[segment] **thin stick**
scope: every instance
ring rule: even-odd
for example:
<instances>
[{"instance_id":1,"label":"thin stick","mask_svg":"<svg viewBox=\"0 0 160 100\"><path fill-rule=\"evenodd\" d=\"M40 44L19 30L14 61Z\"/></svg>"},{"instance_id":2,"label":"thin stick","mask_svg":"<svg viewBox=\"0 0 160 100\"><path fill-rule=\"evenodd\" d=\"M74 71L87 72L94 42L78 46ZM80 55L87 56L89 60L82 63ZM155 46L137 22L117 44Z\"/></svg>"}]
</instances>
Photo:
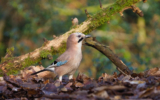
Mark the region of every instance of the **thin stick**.
<instances>
[{"instance_id":1,"label":"thin stick","mask_svg":"<svg viewBox=\"0 0 160 100\"><path fill-rule=\"evenodd\" d=\"M85 9L85 13L87 16L88 19L90 16L87 10L88 9Z\"/></svg>"},{"instance_id":2,"label":"thin stick","mask_svg":"<svg viewBox=\"0 0 160 100\"><path fill-rule=\"evenodd\" d=\"M119 71L126 76L127 76L127 74L123 72L120 68L117 67L118 72Z\"/></svg>"},{"instance_id":3,"label":"thin stick","mask_svg":"<svg viewBox=\"0 0 160 100\"><path fill-rule=\"evenodd\" d=\"M101 0L99 0L100 6L101 9L102 7Z\"/></svg>"},{"instance_id":4,"label":"thin stick","mask_svg":"<svg viewBox=\"0 0 160 100\"><path fill-rule=\"evenodd\" d=\"M97 41L96 40L93 36L92 38L86 38L85 41L86 45L90 46L96 49L106 56L106 57L110 59L110 61L111 61L116 65L117 69L121 69L119 71L123 73L121 74L127 75L131 75L132 73L132 71L125 65L121 59L119 59L119 57L115 54L113 53L111 49L106 46L102 44Z\"/></svg>"}]
</instances>

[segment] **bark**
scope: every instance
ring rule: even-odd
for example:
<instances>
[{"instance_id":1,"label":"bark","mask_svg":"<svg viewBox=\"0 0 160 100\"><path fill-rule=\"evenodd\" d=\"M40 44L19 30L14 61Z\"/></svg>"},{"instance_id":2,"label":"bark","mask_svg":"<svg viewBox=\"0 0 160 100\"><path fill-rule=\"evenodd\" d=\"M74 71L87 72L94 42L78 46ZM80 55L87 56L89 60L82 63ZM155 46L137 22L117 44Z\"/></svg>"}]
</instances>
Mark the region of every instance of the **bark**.
<instances>
[{"instance_id":1,"label":"bark","mask_svg":"<svg viewBox=\"0 0 160 100\"><path fill-rule=\"evenodd\" d=\"M97 42L95 38L87 38L86 40L85 38L86 45L90 46L98 50L99 51L111 60L116 66L118 71L120 71L122 74L127 75L131 75L132 74L132 70L131 72L130 69L124 64L122 60L120 60L118 56L112 52L112 50L105 45L101 44L102 43Z\"/></svg>"},{"instance_id":2,"label":"bark","mask_svg":"<svg viewBox=\"0 0 160 100\"><path fill-rule=\"evenodd\" d=\"M36 49L32 52L22 55L18 57L14 57L12 56L2 59L2 61L0 65L1 70L0 71L0 75L2 75L4 73L10 74L14 74L23 69L26 67L27 67L40 61L41 61L42 58L46 58L50 55L54 55L56 53L60 53L65 51L64 44L62 44L66 42L67 38L71 33L76 32L81 32L85 34L87 34L89 33L98 27L107 22L110 20L113 14L118 13L122 11L127 7L128 7L142 0L117 0L116 2L109 6L100 10L99 12L92 16L91 16L87 14L87 20L83 22L79 25L78 25L62 35L53 39L54 40L46 41L42 46L42 47Z\"/></svg>"}]
</instances>

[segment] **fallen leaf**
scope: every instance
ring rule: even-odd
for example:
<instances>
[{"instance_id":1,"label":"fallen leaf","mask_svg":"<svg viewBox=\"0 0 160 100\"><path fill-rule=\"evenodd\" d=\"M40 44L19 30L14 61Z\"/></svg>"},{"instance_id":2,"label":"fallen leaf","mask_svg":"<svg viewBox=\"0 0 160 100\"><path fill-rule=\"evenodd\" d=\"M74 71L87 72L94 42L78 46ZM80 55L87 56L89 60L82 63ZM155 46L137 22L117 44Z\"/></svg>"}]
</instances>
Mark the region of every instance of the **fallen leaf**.
<instances>
[{"instance_id":1,"label":"fallen leaf","mask_svg":"<svg viewBox=\"0 0 160 100\"><path fill-rule=\"evenodd\" d=\"M109 96L107 92L103 90L104 91L97 92L96 95L97 96L102 98L109 99Z\"/></svg>"},{"instance_id":2,"label":"fallen leaf","mask_svg":"<svg viewBox=\"0 0 160 100\"><path fill-rule=\"evenodd\" d=\"M83 87L85 85L79 82L76 82L75 85L75 87Z\"/></svg>"}]
</instances>

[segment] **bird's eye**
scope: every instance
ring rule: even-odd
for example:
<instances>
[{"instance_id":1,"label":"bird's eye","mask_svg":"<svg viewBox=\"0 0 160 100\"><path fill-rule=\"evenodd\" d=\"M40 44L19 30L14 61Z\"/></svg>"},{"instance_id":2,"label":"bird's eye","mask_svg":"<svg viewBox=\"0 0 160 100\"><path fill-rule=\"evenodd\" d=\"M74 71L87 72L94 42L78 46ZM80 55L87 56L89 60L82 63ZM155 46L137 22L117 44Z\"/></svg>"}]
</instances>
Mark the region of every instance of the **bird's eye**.
<instances>
[{"instance_id":1,"label":"bird's eye","mask_svg":"<svg viewBox=\"0 0 160 100\"><path fill-rule=\"evenodd\" d=\"M80 36L82 35L78 35L78 38L82 37Z\"/></svg>"}]
</instances>

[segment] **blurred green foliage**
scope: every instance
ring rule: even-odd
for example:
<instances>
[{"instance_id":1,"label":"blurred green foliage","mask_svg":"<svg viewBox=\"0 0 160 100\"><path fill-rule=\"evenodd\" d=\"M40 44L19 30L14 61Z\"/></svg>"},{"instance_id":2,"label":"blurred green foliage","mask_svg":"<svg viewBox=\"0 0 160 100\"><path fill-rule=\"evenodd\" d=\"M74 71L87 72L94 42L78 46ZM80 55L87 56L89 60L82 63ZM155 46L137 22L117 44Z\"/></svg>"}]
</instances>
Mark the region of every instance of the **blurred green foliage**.
<instances>
[{"instance_id":1,"label":"blurred green foliage","mask_svg":"<svg viewBox=\"0 0 160 100\"><path fill-rule=\"evenodd\" d=\"M0 0L0 57L5 56L6 48L14 46L15 48L14 56L18 56L29 52L39 47L43 44L43 38L51 40L54 34L58 36L69 30L72 25L71 22L71 18L77 17L79 19L79 23L83 22L86 18L84 11L86 8L91 15L96 13L100 9L98 0L95 1L91 0ZM160 51L160 0L147 0L146 4L142 2L135 4L144 12L144 17L140 17L134 13L130 10L124 11L124 19L118 14L113 15L111 21L101 26L91 33L92 35L97 37L97 40L109 46L125 63L130 68L136 72L140 72L148 69L154 67L159 67ZM110 62L109 59L104 56L99 52L89 47L83 46L83 60L80 66L79 71L80 71L94 77L101 75L102 72L112 73L116 71L115 65ZM101 0L104 7L114 3L115 0ZM42 61L44 66L46 66L52 62L59 55L55 55L52 61L46 60L48 59Z\"/></svg>"}]
</instances>

